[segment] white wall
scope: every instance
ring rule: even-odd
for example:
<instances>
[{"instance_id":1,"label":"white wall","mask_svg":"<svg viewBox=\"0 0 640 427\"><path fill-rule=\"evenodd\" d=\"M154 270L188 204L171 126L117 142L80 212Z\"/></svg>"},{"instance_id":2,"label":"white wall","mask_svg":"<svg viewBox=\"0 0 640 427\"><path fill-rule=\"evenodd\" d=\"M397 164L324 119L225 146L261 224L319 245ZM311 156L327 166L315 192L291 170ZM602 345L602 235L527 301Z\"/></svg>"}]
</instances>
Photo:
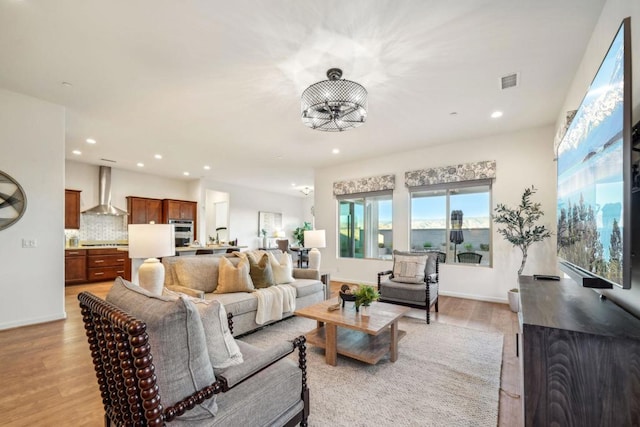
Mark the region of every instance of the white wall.
<instances>
[{"instance_id":1,"label":"white wall","mask_svg":"<svg viewBox=\"0 0 640 427\"><path fill-rule=\"evenodd\" d=\"M200 184L199 209L204 209L207 190L229 193L229 240L238 239L238 245L246 246L250 249L256 249L262 245L258 232L258 221L259 211L276 212L283 213L283 228L288 239L292 240L292 233L295 228L302 225L302 221L310 221L310 208L308 217L304 212L304 208L309 202L302 198L264 191L211 180L202 180ZM202 218L206 217L205 212L199 211L198 215Z\"/></svg>"},{"instance_id":2,"label":"white wall","mask_svg":"<svg viewBox=\"0 0 640 427\"><path fill-rule=\"evenodd\" d=\"M493 208L498 203L513 205L519 203L521 195L526 187L533 185L539 190L533 199L542 203L543 211L547 213L543 222L555 230L556 165L553 159L553 126L511 133L432 147L317 170L315 180L315 196L316 228L327 230L327 247L322 252L322 269L332 273L332 279L368 283L375 283L377 279L376 272L392 268L391 261L337 258L337 203L332 193L333 181L386 174L396 174L396 187L393 196L394 249L407 250L409 246L409 194L404 184L404 173L411 170L487 160L496 160L497 176L493 186ZM445 264L441 266L440 289L442 294L494 301L506 302L507 290L515 286L522 254L505 240L493 229L493 267L481 267ZM524 274L545 273L554 275L557 271L555 240L551 238L532 246Z\"/></svg>"},{"instance_id":3,"label":"white wall","mask_svg":"<svg viewBox=\"0 0 640 427\"><path fill-rule=\"evenodd\" d=\"M111 172L111 181L112 205L124 210L127 208L126 196L132 196L154 198L159 199L196 200L189 190L190 181L173 179L159 176L119 169L114 165ZM81 211L88 209L98 204L98 184L99 166L67 160L65 174L65 189L81 190Z\"/></svg>"},{"instance_id":4,"label":"white wall","mask_svg":"<svg viewBox=\"0 0 640 427\"><path fill-rule=\"evenodd\" d=\"M64 299L64 223L63 217L65 111L62 107L16 93L0 89L0 143L2 150L0 157L0 170L8 174L21 184L27 196L27 207L24 216L12 226L0 231L0 321L1 329L65 318ZM22 249L22 238L37 239L37 247L32 249Z\"/></svg>"},{"instance_id":5,"label":"white wall","mask_svg":"<svg viewBox=\"0 0 640 427\"><path fill-rule=\"evenodd\" d=\"M604 6L584 55L583 59L565 100L564 106L560 113L559 117L563 117L566 111L577 109L584 95L609 47L622 20L627 16L631 16L632 54L632 86L633 90L632 99L633 104L632 123L637 123L640 119L640 1L634 0L608 0ZM634 281L630 290L624 290L617 288L603 293L638 316L640 316L640 281ZM637 223L637 212L633 220ZM559 124L563 123L559 118Z\"/></svg>"}]
</instances>

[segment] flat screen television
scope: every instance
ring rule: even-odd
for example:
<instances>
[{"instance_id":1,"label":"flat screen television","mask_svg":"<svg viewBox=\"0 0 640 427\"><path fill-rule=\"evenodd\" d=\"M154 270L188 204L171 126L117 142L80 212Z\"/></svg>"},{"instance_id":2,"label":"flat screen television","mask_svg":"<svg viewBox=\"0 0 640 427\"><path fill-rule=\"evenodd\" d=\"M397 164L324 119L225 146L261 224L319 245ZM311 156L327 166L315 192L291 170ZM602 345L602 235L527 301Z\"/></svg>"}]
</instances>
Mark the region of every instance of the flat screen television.
<instances>
[{"instance_id":1,"label":"flat screen television","mask_svg":"<svg viewBox=\"0 0 640 427\"><path fill-rule=\"evenodd\" d=\"M586 287L606 288L616 285L626 289L631 287L631 127L631 71L630 18L625 18L622 23L587 92L558 147L557 168L557 183L558 253L561 270L579 283Z\"/></svg>"}]
</instances>

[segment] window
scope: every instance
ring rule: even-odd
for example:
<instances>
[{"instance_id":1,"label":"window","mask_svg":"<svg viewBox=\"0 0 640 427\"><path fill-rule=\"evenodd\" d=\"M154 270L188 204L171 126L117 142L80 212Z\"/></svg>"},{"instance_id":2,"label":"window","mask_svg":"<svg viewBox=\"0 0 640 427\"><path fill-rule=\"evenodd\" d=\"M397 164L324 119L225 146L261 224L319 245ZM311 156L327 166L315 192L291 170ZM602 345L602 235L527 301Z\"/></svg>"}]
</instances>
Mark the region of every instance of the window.
<instances>
[{"instance_id":1,"label":"window","mask_svg":"<svg viewBox=\"0 0 640 427\"><path fill-rule=\"evenodd\" d=\"M411 188L410 246L412 251L437 251L446 254L446 263L461 263L491 265L491 181L484 180L465 183L453 183ZM461 223L458 217L462 217Z\"/></svg>"},{"instance_id":2,"label":"window","mask_svg":"<svg viewBox=\"0 0 640 427\"><path fill-rule=\"evenodd\" d=\"M383 194L339 196L338 200L339 206L339 251L340 257L351 258L374 258L391 259L393 235L392 224L392 193Z\"/></svg>"}]
</instances>

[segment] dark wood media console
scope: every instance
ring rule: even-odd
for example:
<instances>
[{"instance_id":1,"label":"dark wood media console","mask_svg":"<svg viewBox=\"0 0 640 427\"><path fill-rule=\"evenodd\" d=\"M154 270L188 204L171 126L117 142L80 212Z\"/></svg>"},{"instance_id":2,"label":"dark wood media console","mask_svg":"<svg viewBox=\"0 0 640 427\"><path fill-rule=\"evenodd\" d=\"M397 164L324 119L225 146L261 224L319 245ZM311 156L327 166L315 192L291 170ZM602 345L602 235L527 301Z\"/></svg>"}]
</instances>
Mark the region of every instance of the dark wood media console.
<instances>
[{"instance_id":1,"label":"dark wood media console","mask_svg":"<svg viewBox=\"0 0 640 427\"><path fill-rule=\"evenodd\" d=\"M537 281L530 277L520 277L521 311L519 315L521 334L521 364L523 379L523 402L525 426L640 426L640 320L624 310L609 300L601 300L596 292L580 286L571 280L551 281Z\"/></svg>"}]
</instances>

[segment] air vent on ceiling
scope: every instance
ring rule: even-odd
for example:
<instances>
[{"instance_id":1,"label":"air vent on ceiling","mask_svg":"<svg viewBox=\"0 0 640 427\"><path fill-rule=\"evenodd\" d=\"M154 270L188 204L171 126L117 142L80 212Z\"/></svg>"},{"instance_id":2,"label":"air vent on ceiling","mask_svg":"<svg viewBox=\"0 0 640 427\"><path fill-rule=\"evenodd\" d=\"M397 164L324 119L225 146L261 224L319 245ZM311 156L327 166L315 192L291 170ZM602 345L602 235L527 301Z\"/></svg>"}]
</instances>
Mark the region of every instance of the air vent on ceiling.
<instances>
[{"instance_id":1,"label":"air vent on ceiling","mask_svg":"<svg viewBox=\"0 0 640 427\"><path fill-rule=\"evenodd\" d=\"M100 160L107 162L113 163L117 163L117 161L109 159L101 158Z\"/></svg>"},{"instance_id":2,"label":"air vent on ceiling","mask_svg":"<svg viewBox=\"0 0 640 427\"><path fill-rule=\"evenodd\" d=\"M501 88L502 90L518 86L518 73L512 73L501 77Z\"/></svg>"}]
</instances>

